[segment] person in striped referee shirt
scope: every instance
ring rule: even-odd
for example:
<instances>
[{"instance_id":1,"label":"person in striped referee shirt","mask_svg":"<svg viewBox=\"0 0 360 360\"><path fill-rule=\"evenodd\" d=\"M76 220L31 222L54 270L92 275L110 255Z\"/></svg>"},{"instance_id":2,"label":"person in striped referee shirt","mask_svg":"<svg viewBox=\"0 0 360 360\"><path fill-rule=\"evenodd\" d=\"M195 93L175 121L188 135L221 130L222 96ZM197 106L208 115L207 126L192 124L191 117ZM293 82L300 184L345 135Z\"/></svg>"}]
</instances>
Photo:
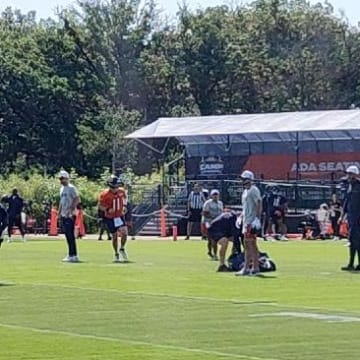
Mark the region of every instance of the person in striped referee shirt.
<instances>
[{"instance_id":1,"label":"person in striped referee shirt","mask_svg":"<svg viewBox=\"0 0 360 360\"><path fill-rule=\"evenodd\" d=\"M191 235L194 223L199 223L199 225L201 221L202 211L203 206L206 200L199 184L196 183L188 198L188 216L187 233L186 240L189 240Z\"/></svg>"}]
</instances>

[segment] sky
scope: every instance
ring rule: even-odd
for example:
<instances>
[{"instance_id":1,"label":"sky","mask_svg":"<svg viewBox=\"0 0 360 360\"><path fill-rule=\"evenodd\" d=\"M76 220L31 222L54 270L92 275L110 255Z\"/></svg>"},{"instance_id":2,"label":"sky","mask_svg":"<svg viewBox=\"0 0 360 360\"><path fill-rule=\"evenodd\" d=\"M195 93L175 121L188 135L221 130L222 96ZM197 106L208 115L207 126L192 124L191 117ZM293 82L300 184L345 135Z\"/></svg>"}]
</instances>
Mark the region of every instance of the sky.
<instances>
[{"instance_id":1,"label":"sky","mask_svg":"<svg viewBox=\"0 0 360 360\"><path fill-rule=\"evenodd\" d=\"M54 12L57 7L66 7L73 3L73 0L0 0L0 11L1 11L8 6L19 9L25 12L32 10L36 10L38 17L45 18L54 16ZM333 5L336 12L343 9L351 24L356 25L360 20L360 0L328 0ZM213 6L224 4L231 4L232 0L188 0L187 3L191 5L192 8ZM162 10L171 16L175 15L178 8L179 0L156 0ZM235 3L241 3L251 2L251 0L235 0ZM322 2L325 0L310 0L313 3Z\"/></svg>"}]
</instances>

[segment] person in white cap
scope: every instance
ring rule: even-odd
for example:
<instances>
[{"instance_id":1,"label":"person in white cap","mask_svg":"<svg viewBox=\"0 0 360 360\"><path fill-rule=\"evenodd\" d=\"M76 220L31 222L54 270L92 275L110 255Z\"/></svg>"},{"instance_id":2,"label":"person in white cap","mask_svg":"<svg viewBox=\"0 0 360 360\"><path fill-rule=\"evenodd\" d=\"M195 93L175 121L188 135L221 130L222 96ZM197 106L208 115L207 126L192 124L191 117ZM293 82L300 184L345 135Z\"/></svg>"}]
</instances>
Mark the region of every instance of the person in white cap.
<instances>
[{"instance_id":1,"label":"person in white cap","mask_svg":"<svg viewBox=\"0 0 360 360\"><path fill-rule=\"evenodd\" d=\"M223 204L221 200L218 199L220 194L218 189L213 189L210 193L210 199L205 202L203 207L202 216L202 222L208 230L209 229L212 221L220 215L223 211ZM217 243L208 236L208 253L209 257L213 260L218 260L217 255Z\"/></svg>"},{"instance_id":2,"label":"person in white cap","mask_svg":"<svg viewBox=\"0 0 360 360\"><path fill-rule=\"evenodd\" d=\"M350 244L349 249L349 261L348 265L341 268L344 271L360 271L360 181L358 178L360 171L358 167L354 165L347 167L346 174L347 172L348 185L347 192L345 197L344 210L343 212L347 219L349 226L349 240ZM358 265L354 267L356 253L358 258Z\"/></svg>"},{"instance_id":3,"label":"person in white cap","mask_svg":"<svg viewBox=\"0 0 360 360\"><path fill-rule=\"evenodd\" d=\"M74 185L70 184L70 177L68 172L62 170L59 174L59 178L61 185L60 194L59 215L61 219L61 223L66 239L68 247L68 255L62 260L65 262L79 262L77 251L76 241L74 232L75 228L76 210L80 200L78 192Z\"/></svg>"},{"instance_id":4,"label":"person in white cap","mask_svg":"<svg viewBox=\"0 0 360 360\"><path fill-rule=\"evenodd\" d=\"M243 217L243 227L244 241L245 261L243 269L235 275L255 275L259 274L259 253L256 242L257 238L257 234L261 229L261 224L260 220L262 212L262 198L259 189L253 184L254 180L254 173L246 169L241 175L243 182L244 190L242 195Z\"/></svg>"}]
</instances>

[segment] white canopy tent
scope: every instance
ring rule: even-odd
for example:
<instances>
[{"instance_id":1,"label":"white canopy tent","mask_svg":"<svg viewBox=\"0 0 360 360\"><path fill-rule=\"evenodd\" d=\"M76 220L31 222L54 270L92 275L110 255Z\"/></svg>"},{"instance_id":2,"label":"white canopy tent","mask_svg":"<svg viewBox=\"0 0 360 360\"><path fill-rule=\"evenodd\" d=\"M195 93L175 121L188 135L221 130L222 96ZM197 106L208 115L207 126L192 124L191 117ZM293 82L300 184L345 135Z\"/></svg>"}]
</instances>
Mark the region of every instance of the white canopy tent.
<instances>
[{"instance_id":1,"label":"white canopy tent","mask_svg":"<svg viewBox=\"0 0 360 360\"><path fill-rule=\"evenodd\" d=\"M251 114L173 118L160 118L154 122L128 135L127 138L145 141L149 139L170 138L174 137L184 144L219 144L244 142L248 143L265 142L284 142L295 141L298 135L301 141L318 140L360 140L360 110L333 110L326 111L292 112L261 114Z\"/></svg>"},{"instance_id":2,"label":"white canopy tent","mask_svg":"<svg viewBox=\"0 0 360 360\"><path fill-rule=\"evenodd\" d=\"M245 157L255 155L287 154L293 157L296 164L296 179L299 179L299 165L301 156L316 154L360 154L360 110L340 110L318 111L273 113L265 114L248 114L217 116L171 118L160 118L154 122L128 135L127 138L136 140L163 154L170 138L176 138L185 148L187 158L207 157L216 155L225 158L235 156ZM152 146L155 139L162 140L163 147L160 151Z\"/></svg>"}]
</instances>

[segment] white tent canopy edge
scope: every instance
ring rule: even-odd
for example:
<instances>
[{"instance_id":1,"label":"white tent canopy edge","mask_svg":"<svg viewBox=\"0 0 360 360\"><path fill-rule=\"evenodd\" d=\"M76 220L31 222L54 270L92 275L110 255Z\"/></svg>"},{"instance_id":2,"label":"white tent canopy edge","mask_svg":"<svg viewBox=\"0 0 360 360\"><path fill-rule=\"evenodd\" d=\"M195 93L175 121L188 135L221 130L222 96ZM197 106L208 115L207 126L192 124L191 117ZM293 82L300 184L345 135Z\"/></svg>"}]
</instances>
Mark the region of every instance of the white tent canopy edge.
<instances>
[{"instance_id":1,"label":"white tent canopy edge","mask_svg":"<svg viewBox=\"0 0 360 360\"><path fill-rule=\"evenodd\" d=\"M160 118L152 123L128 135L127 138L138 140L143 143L148 139L177 138L182 144L194 144L198 143L209 144L229 142L233 143L244 142L292 142L312 140L360 140L360 110L335 110L294 112L250 114L172 118Z\"/></svg>"}]
</instances>

